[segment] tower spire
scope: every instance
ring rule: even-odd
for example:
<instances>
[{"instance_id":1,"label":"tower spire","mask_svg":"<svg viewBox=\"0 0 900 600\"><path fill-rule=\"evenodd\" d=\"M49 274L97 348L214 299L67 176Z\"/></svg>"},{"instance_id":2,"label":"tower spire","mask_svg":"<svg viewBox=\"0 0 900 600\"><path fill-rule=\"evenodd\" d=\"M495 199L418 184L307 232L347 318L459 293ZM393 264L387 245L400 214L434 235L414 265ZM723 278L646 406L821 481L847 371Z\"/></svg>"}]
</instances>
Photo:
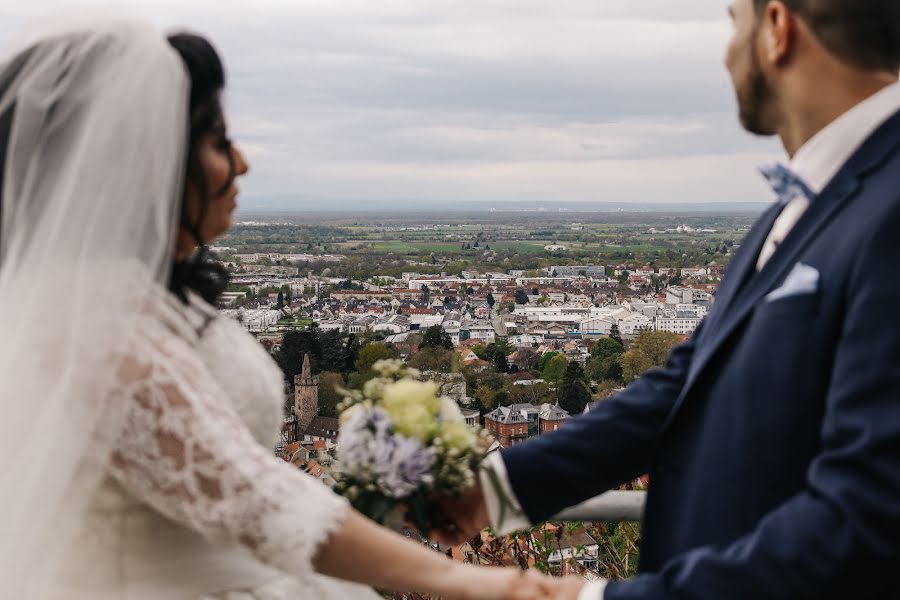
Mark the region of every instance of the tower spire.
<instances>
[{"instance_id":1,"label":"tower spire","mask_svg":"<svg viewBox=\"0 0 900 600\"><path fill-rule=\"evenodd\" d=\"M295 396L294 401L294 411L297 418L297 429L300 434L306 431L313 419L318 413L318 378L312 375L309 354L304 355L302 373L294 377Z\"/></svg>"}]
</instances>

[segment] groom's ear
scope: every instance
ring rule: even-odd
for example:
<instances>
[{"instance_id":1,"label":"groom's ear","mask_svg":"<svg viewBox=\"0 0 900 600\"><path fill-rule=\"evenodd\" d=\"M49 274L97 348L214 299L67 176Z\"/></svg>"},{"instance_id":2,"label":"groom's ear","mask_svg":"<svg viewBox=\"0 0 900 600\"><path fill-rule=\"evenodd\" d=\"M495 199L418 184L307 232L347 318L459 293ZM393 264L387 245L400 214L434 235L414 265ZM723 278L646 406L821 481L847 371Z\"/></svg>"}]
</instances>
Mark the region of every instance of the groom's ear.
<instances>
[{"instance_id":1,"label":"groom's ear","mask_svg":"<svg viewBox=\"0 0 900 600\"><path fill-rule=\"evenodd\" d=\"M787 61L794 50L798 33L799 22L796 15L791 12L783 2L777 0L767 3L760 17L761 53L768 64L778 66L782 65Z\"/></svg>"}]
</instances>

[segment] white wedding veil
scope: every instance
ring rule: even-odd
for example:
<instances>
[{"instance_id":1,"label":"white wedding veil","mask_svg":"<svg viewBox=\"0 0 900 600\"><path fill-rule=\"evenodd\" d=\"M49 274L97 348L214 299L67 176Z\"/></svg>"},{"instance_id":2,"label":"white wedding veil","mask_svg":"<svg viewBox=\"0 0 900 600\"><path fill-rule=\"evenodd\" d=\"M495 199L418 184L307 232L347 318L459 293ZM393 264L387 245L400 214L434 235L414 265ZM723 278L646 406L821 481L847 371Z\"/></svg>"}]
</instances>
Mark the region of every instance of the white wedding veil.
<instances>
[{"instance_id":1,"label":"white wedding veil","mask_svg":"<svg viewBox=\"0 0 900 600\"><path fill-rule=\"evenodd\" d=\"M109 399L125 349L133 347L134 323L153 295L165 287L173 255L187 149L189 80L183 63L161 34L146 25L126 18L94 16L37 26L0 54L0 314L4 320L0 341L0 599L36 598L45 593L41 586L52 578L61 551L78 526L87 503L103 475L111 444L120 431L121 410Z\"/></svg>"}]
</instances>

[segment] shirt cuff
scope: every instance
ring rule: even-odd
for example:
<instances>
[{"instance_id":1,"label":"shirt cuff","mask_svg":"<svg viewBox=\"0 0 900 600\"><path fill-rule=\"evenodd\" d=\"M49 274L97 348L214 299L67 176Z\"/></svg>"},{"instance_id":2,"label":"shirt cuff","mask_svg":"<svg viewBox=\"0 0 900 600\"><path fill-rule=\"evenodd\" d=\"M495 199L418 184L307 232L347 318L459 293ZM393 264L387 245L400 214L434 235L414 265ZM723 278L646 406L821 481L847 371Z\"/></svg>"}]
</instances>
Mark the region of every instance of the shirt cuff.
<instances>
[{"instance_id":1,"label":"shirt cuff","mask_svg":"<svg viewBox=\"0 0 900 600\"><path fill-rule=\"evenodd\" d=\"M504 462L499 452L493 452L486 457L482 464L479 477L492 529L499 535L506 535L513 532L531 528L532 524L524 512L512 489Z\"/></svg>"},{"instance_id":2,"label":"shirt cuff","mask_svg":"<svg viewBox=\"0 0 900 600\"><path fill-rule=\"evenodd\" d=\"M585 584L580 591L577 600L603 600L605 595L605 589L607 584L607 580L602 580L592 581Z\"/></svg>"}]
</instances>

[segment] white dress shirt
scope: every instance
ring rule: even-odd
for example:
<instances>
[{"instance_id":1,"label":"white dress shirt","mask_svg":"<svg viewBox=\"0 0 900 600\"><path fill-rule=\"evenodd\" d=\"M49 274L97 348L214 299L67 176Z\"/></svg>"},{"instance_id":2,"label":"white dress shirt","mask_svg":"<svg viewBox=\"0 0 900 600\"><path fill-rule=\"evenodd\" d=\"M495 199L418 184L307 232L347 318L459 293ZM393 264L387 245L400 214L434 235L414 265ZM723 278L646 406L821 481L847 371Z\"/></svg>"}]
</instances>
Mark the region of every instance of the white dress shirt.
<instances>
[{"instance_id":1,"label":"white dress shirt","mask_svg":"<svg viewBox=\"0 0 900 600\"><path fill-rule=\"evenodd\" d=\"M853 107L820 131L798 150L790 164L790 169L803 180L814 194L819 195L846 162L875 130L900 109L900 82L889 86ZM532 527L513 491L501 453L493 452L485 461L479 476L493 530L501 535ZM810 205L806 198L800 195L789 202L774 224L760 254L756 269L761 269ZM577 600L603 600L606 581L587 582Z\"/></svg>"}]
</instances>

